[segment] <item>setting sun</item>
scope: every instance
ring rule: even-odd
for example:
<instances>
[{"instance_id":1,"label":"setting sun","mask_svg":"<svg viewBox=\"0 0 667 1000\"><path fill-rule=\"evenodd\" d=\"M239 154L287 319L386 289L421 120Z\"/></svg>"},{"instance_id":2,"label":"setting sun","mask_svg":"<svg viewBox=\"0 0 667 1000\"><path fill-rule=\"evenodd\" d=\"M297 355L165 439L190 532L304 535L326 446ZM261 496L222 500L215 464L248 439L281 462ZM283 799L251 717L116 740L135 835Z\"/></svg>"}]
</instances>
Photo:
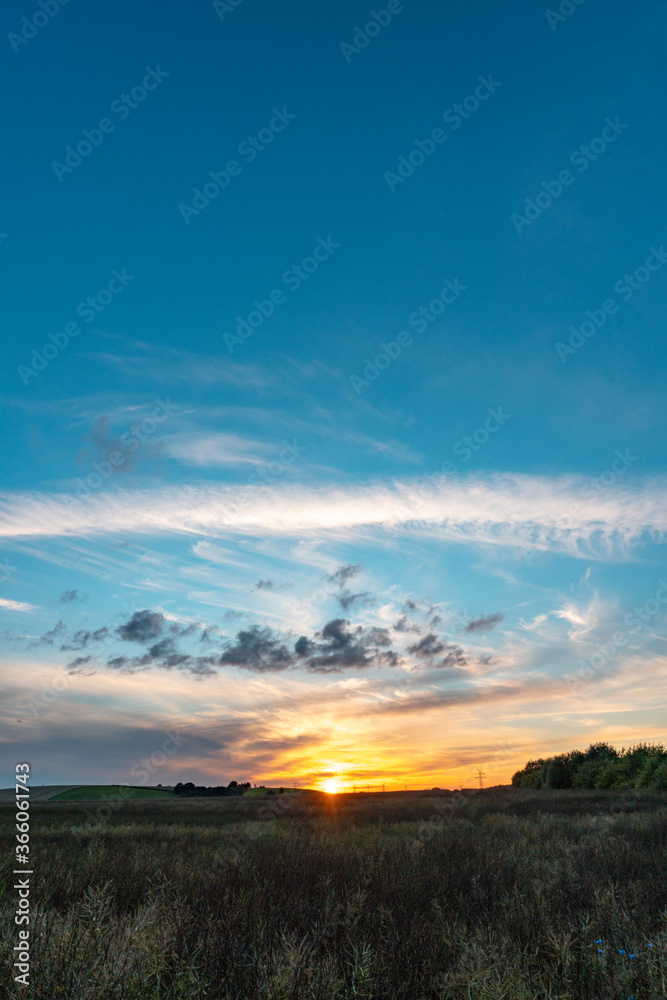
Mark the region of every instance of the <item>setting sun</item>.
<instances>
[{"instance_id":1,"label":"setting sun","mask_svg":"<svg viewBox=\"0 0 667 1000\"><path fill-rule=\"evenodd\" d=\"M336 779L329 779L324 783L323 788L326 793L330 794L334 794L338 793L341 789L340 782Z\"/></svg>"}]
</instances>

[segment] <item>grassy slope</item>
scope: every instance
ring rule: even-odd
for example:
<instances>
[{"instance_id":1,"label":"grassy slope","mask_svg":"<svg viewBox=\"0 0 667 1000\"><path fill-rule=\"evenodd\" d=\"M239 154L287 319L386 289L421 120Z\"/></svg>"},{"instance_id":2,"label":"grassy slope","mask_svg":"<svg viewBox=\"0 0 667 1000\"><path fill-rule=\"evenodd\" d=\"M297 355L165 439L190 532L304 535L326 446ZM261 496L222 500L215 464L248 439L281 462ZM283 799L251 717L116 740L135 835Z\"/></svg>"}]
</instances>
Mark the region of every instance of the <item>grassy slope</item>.
<instances>
[{"instance_id":1,"label":"grassy slope","mask_svg":"<svg viewBox=\"0 0 667 1000\"><path fill-rule=\"evenodd\" d=\"M105 785L97 786L83 786L72 788L53 797L51 801L55 802L72 801L91 801L125 799L131 800L142 799L175 799L174 793L164 790L138 787Z\"/></svg>"}]
</instances>

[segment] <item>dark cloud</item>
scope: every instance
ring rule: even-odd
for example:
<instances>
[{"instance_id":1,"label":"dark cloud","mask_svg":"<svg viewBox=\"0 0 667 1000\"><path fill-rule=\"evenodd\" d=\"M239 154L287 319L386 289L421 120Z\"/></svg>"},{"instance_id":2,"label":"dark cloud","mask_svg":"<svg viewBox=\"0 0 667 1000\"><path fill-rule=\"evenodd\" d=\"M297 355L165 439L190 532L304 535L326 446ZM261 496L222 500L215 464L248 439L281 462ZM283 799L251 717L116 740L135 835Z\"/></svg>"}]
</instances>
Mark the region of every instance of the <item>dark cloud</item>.
<instances>
[{"instance_id":1,"label":"dark cloud","mask_svg":"<svg viewBox=\"0 0 667 1000\"><path fill-rule=\"evenodd\" d=\"M117 628L117 635L124 641L131 641L141 643L145 643L159 637L164 630L165 622L164 616L160 613L143 610L133 614L129 621Z\"/></svg>"},{"instance_id":2,"label":"dark cloud","mask_svg":"<svg viewBox=\"0 0 667 1000\"><path fill-rule=\"evenodd\" d=\"M336 598L342 610L347 612L361 606L369 606L375 603L373 596L368 591L353 593L346 585L348 581L361 572L363 564L344 564L333 573L325 578L325 583L330 586L339 588Z\"/></svg>"},{"instance_id":3,"label":"dark cloud","mask_svg":"<svg viewBox=\"0 0 667 1000\"><path fill-rule=\"evenodd\" d=\"M418 642L408 647L408 652L420 658L430 658L442 652L447 648L447 644L437 638L434 633L429 633Z\"/></svg>"},{"instance_id":4,"label":"dark cloud","mask_svg":"<svg viewBox=\"0 0 667 1000\"><path fill-rule=\"evenodd\" d=\"M432 665L437 668L450 668L456 666L463 666L467 665L467 658L463 649L458 646L447 646L448 651L446 656Z\"/></svg>"},{"instance_id":5,"label":"dark cloud","mask_svg":"<svg viewBox=\"0 0 667 1000\"><path fill-rule=\"evenodd\" d=\"M368 606L373 604L374 600L372 596L369 592L361 592L354 595L349 589L343 588L337 596L337 599L342 609L346 611L354 609L355 605L361 605Z\"/></svg>"},{"instance_id":6,"label":"dark cloud","mask_svg":"<svg viewBox=\"0 0 667 1000\"><path fill-rule=\"evenodd\" d=\"M175 647L172 639L165 639L152 647L141 656L134 657L120 656L109 658L106 663L107 667L125 673L131 674L141 672L154 667L166 669L179 669L199 678L212 676L216 674L213 657L196 657L189 654L179 652Z\"/></svg>"},{"instance_id":7,"label":"dark cloud","mask_svg":"<svg viewBox=\"0 0 667 1000\"><path fill-rule=\"evenodd\" d=\"M63 603L69 603L78 600L78 590L75 589L71 590L67 590L60 595L59 601Z\"/></svg>"},{"instance_id":8,"label":"dark cloud","mask_svg":"<svg viewBox=\"0 0 667 1000\"><path fill-rule=\"evenodd\" d=\"M298 655L306 657L305 666L310 672L319 673L341 672L347 669L363 669L374 666L396 666L400 661L397 653L380 648L390 644L390 638L387 630L375 628L351 627L350 622L344 619L333 619L326 624L320 632L316 633L314 641L302 636L296 643L295 650Z\"/></svg>"},{"instance_id":9,"label":"dark cloud","mask_svg":"<svg viewBox=\"0 0 667 1000\"><path fill-rule=\"evenodd\" d=\"M332 574L326 578L326 582L332 585L342 587L352 578L360 573L362 569L362 564L346 564L341 566Z\"/></svg>"},{"instance_id":10,"label":"dark cloud","mask_svg":"<svg viewBox=\"0 0 667 1000\"><path fill-rule=\"evenodd\" d=\"M66 627L64 622L61 619L53 628L42 635L37 641L30 644L27 648L30 649L42 644L49 645L54 645L55 642L61 640L66 634Z\"/></svg>"},{"instance_id":11,"label":"dark cloud","mask_svg":"<svg viewBox=\"0 0 667 1000\"><path fill-rule=\"evenodd\" d=\"M427 660L432 667L441 668L466 665L467 659L464 651L458 646L451 645L440 639L433 633L429 633L418 642L408 647L408 652L420 659ZM437 662L433 662L435 657L443 653L447 654Z\"/></svg>"},{"instance_id":12,"label":"dark cloud","mask_svg":"<svg viewBox=\"0 0 667 1000\"><path fill-rule=\"evenodd\" d=\"M60 646L61 651L70 650L80 650L85 648L92 642L99 642L104 640L109 634L108 628L104 627L94 631L79 630L68 640Z\"/></svg>"},{"instance_id":13,"label":"dark cloud","mask_svg":"<svg viewBox=\"0 0 667 1000\"><path fill-rule=\"evenodd\" d=\"M475 632L490 631L503 621L506 616L502 613L498 612L488 616L481 616L480 618L471 620L465 627L464 631L469 632Z\"/></svg>"},{"instance_id":14,"label":"dark cloud","mask_svg":"<svg viewBox=\"0 0 667 1000\"><path fill-rule=\"evenodd\" d=\"M259 672L278 671L285 670L295 664L295 657L280 638L274 634L270 628L256 625L247 630L238 631L236 642L228 645L220 655L217 662L221 665L232 665Z\"/></svg>"},{"instance_id":15,"label":"dark cloud","mask_svg":"<svg viewBox=\"0 0 667 1000\"><path fill-rule=\"evenodd\" d=\"M75 658L67 667L68 673L73 674L88 675L94 673L95 660L93 656L89 655Z\"/></svg>"},{"instance_id":16,"label":"dark cloud","mask_svg":"<svg viewBox=\"0 0 667 1000\"><path fill-rule=\"evenodd\" d=\"M422 632L422 628L418 623L413 620L408 618L407 615L403 615L394 626L394 631L406 633L415 633L419 634Z\"/></svg>"},{"instance_id":17,"label":"dark cloud","mask_svg":"<svg viewBox=\"0 0 667 1000\"><path fill-rule=\"evenodd\" d=\"M263 589L270 590L274 588L274 581L269 579L265 580L260 579L253 587L254 590L259 590Z\"/></svg>"},{"instance_id":18,"label":"dark cloud","mask_svg":"<svg viewBox=\"0 0 667 1000\"><path fill-rule=\"evenodd\" d=\"M352 626L347 619L333 619L311 638L302 635L292 646L289 639L268 627L257 624L239 631L234 640L224 640L214 628L201 630L200 639L207 649L207 655L197 655L180 649L178 640L199 630L194 626L167 622L163 614L145 609L136 612L112 633L106 628L91 632L80 629L61 649L83 650L89 643L114 635L122 641L139 643L147 647L140 655L110 655L105 662L108 668L132 674L152 668L177 669L201 677L214 675L216 667L233 666L258 673L279 672L300 666L313 673L332 673L357 668L396 666L400 663L399 654L390 649L392 641L388 628ZM70 672L78 672L84 667L93 669L93 657L77 657L69 665Z\"/></svg>"}]
</instances>

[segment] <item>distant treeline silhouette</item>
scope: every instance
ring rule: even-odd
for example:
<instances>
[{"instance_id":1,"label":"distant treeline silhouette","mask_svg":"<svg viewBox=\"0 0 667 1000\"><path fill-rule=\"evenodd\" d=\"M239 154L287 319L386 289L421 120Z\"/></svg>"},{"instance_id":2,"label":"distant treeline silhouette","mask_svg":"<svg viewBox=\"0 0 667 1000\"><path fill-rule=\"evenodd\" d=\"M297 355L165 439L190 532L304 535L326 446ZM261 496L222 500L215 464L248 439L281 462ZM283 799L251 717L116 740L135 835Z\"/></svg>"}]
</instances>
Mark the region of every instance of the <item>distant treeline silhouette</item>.
<instances>
[{"instance_id":1,"label":"distant treeline silhouette","mask_svg":"<svg viewBox=\"0 0 667 1000\"><path fill-rule=\"evenodd\" d=\"M251 782L245 782L239 783L233 780L226 786L196 786L191 782L181 783L180 781L174 788L174 793L181 797L224 796L240 796L247 790L251 788Z\"/></svg>"},{"instance_id":2,"label":"distant treeline silhouette","mask_svg":"<svg viewBox=\"0 0 667 1000\"><path fill-rule=\"evenodd\" d=\"M516 772L512 778L512 785L527 788L562 788L616 789L639 788L667 791L667 749L661 744L640 743L633 747L619 751L606 742L592 743L586 751L577 750L547 758L528 761L524 769Z\"/></svg>"}]
</instances>

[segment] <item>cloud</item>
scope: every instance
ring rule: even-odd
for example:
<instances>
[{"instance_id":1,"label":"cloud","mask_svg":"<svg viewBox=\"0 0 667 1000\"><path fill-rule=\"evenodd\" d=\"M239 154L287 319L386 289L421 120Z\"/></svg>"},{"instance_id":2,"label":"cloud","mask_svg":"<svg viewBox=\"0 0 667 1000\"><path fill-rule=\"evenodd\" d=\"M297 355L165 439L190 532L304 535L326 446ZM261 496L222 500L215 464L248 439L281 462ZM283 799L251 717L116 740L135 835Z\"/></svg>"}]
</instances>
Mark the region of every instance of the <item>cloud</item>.
<instances>
[{"instance_id":1,"label":"cloud","mask_svg":"<svg viewBox=\"0 0 667 1000\"><path fill-rule=\"evenodd\" d=\"M93 655L85 655L87 656L76 657L68 666L68 673L75 675L82 675L86 676L94 673L94 667L95 661Z\"/></svg>"},{"instance_id":2,"label":"cloud","mask_svg":"<svg viewBox=\"0 0 667 1000\"><path fill-rule=\"evenodd\" d=\"M274 582L269 579L265 580L261 579L257 581L253 588L255 590L259 590L263 589L270 590L274 588Z\"/></svg>"},{"instance_id":3,"label":"cloud","mask_svg":"<svg viewBox=\"0 0 667 1000\"><path fill-rule=\"evenodd\" d=\"M169 623L163 614L146 609L135 613L113 633L106 627L95 632L79 631L59 648L63 650L83 650L90 642L104 639L114 634L122 641L138 643L148 647L139 655L108 655L105 667L127 673L143 672L153 667L182 670L200 678L214 675L217 668L231 666L257 673L275 673L300 667L313 674L339 673L356 668L396 666L401 662L399 654L391 648L392 641L389 629L373 626L352 626L347 619L333 619L311 637L302 635L296 642L265 625L255 624L238 632L234 640L226 640L213 628L204 624L183 626L177 622ZM178 640L191 636L194 631L200 631L199 639L205 643L207 655L197 655L179 647ZM69 672L79 672L82 667L92 671L95 662L91 656L73 659L68 666ZM64 624L60 623L40 640L51 644L66 631Z\"/></svg>"},{"instance_id":4,"label":"cloud","mask_svg":"<svg viewBox=\"0 0 667 1000\"><path fill-rule=\"evenodd\" d=\"M40 645L54 645L57 639L59 642L66 633L66 627L64 622L61 619L56 625L41 636L37 641L30 644L27 648L30 649Z\"/></svg>"},{"instance_id":5,"label":"cloud","mask_svg":"<svg viewBox=\"0 0 667 1000\"><path fill-rule=\"evenodd\" d=\"M457 666L466 666L467 658L461 647L449 644L439 638L433 633L428 633L418 642L408 646L407 652L423 660L427 660L433 667L442 668ZM433 662L435 657L443 653L447 654L436 663Z\"/></svg>"},{"instance_id":6,"label":"cloud","mask_svg":"<svg viewBox=\"0 0 667 1000\"><path fill-rule=\"evenodd\" d=\"M471 620L465 627L464 631L469 632L477 632L490 631L502 622L505 617L504 613L499 612L486 616L482 616L476 619Z\"/></svg>"},{"instance_id":7,"label":"cloud","mask_svg":"<svg viewBox=\"0 0 667 1000\"><path fill-rule=\"evenodd\" d=\"M295 665L297 657L289 651L286 645L274 634L270 628L256 625L247 630L238 631L236 642L228 645L217 661L222 665L232 665L259 672L276 671L282 671Z\"/></svg>"},{"instance_id":8,"label":"cloud","mask_svg":"<svg viewBox=\"0 0 667 1000\"><path fill-rule=\"evenodd\" d=\"M635 548L647 541L660 541L667 533L667 509L663 503L665 482L657 477L586 500L581 492L586 480L576 476L542 477L509 473L452 478L405 514L399 512L415 487L412 482L321 489L277 484L249 494L247 502L234 506L239 487L219 485L162 488L143 491L110 491L82 500L61 494L13 493L0 496L0 537L77 535L86 536L114 533L236 535L301 537L337 533L352 541L375 532L386 538L409 530L411 535L428 539L559 552L586 559L631 559ZM568 527L561 527L566 514Z\"/></svg>"},{"instance_id":9,"label":"cloud","mask_svg":"<svg viewBox=\"0 0 667 1000\"><path fill-rule=\"evenodd\" d=\"M164 631L164 616L158 613L146 610L134 613L128 622L118 627L117 633L121 640L144 643L158 637Z\"/></svg>"},{"instance_id":10,"label":"cloud","mask_svg":"<svg viewBox=\"0 0 667 1000\"><path fill-rule=\"evenodd\" d=\"M407 615L403 615L396 623L394 626L394 630L400 632L420 634L423 630L421 625L413 620L409 619Z\"/></svg>"},{"instance_id":11,"label":"cloud","mask_svg":"<svg viewBox=\"0 0 667 1000\"><path fill-rule=\"evenodd\" d=\"M408 647L408 652L420 658L424 658L431 657L438 654L447 648L445 643L437 638L435 634L429 633L418 642Z\"/></svg>"},{"instance_id":12,"label":"cloud","mask_svg":"<svg viewBox=\"0 0 667 1000\"><path fill-rule=\"evenodd\" d=\"M309 640L304 636L300 637L295 647L296 652L306 658L306 668L312 673L332 673L354 668L363 669L373 666L398 666L400 659L397 653L380 647L390 646L391 640L386 629L351 627L350 622L344 619L333 619L326 624L320 632L316 633L314 640Z\"/></svg>"},{"instance_id":13,"label":"cloud","mask_svg":"<svg viewBox=\"0 0 667 1000\"><path fill-rule=\"evenodd\" d=\"M326 577L326 582L333 586L343 587L349 580L360 573L362 569L362 564L346 564L341 566L332 574Z\"/></svg>"},{"instance_id":14,"label":"cloud","mask_svg":"<svg viewBox=\"0 0 667 1000\"><path fill-rule=\"evenodd\" d=\"M59 599L60 602L65 603L69 603L78 600L78 590L73 589L71 590L67 590L62 593Z\"/></svg>"},{"instance_id":15,"label":"cloud","mask_svg":"<svg viewBox=\"0 0 667 1000\"><path fill-rule=\"evenodd\" d=\"M272 452L270 446L262 442L223 432L184 434L170 437L165 444L165 451L168 456L178 459L185 464L203 467L230 467L245 466L258 467L266 464Z\"/></svg>"},{"instance_id":16,"label":"cloud","mask_svg":"<svg viewBox=\"0 0 667 1000\"><path fill-rule=\"evenodd\" d=\"M94 631L80 630L75 633L70 640L60 646L61 651L70 650L80 650L86 648L91 642L100 642L107 638L109 631L106 627Z\"/></svg>"},{"instance_id":17,"label":"cloud","mask_svg":"<svg viewBox=\"0 0 667 1000\"><path fill-rule=\"evenodd\" d=\"M9 599L0 599L0 607L9 610L25 612L36 610L34 605Z\"/></svg>"},{"instance_id":18,"label":"cloud","mask_svg":"<svg viewBox=\"0 0 667 1000\"><path fill-rule=\"evenodd\" d=\"M374 603L374 599L370 593L365 591L354 594L348 589L344 588L337 594L337 599L340 606L344 611L348 611L354 608L356 604L358 606L363 605L368 606Z\"/></svg>"}]
</instances>

